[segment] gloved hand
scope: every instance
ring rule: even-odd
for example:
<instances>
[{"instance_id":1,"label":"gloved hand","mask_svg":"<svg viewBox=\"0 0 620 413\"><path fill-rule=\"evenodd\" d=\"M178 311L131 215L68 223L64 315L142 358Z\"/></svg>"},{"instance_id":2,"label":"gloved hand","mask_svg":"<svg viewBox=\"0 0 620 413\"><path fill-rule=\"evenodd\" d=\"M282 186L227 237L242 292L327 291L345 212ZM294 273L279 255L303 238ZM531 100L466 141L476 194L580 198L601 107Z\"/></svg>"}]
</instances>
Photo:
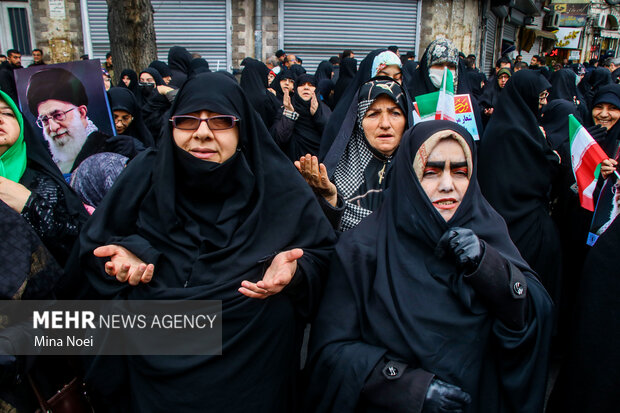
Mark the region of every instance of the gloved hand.
<instances>
[{"instance_id":1,"label":"gloved hand","mask_svg":"<svg viewBox=\"0 0 620 413\"><path fill-rule=\"evenodd\" d=\"M591 126L586 128L586 129L589 134L598 142L603 139L606 135L607 131L607 128L600 125L595 125Z\"/></svg>"},{"instance_id":2,"label":"gloved hand","mask_svg":"<svg viewBox=\"0 0 620 413\"><path fill-rule=\"evenodd\" d=\"M433 379L428 388L423 405L422 413L460 413L464 412L464 408L471 402L471 398L469 394L465 392L459 387L442 381L438 379Z\"/></svg>"},{"instance_id":3,"label":"gloved hand","mask_svg":"<svg viewBox=\"0 0 620 413\"><path fill-rule=\"evenodd\" d=\"M136 150L133 137L125 135L118 135L113 137L107 138L106 145L110 151L120 154L127 157L132 158L137 154L137 150Z\"/></svg>"},{"instance_id":4,"label":"gloved hand","mask_svg":"<svg viewBox=\"0 0 620 413\"><path fill-rule=\"evenodd\" d=\"M483 249L480 241L476 234L471 230L466 228L454 227L445 232L440 239L435 250L435 255L440 258L448 256L453 258L459 268L467 273L471 273L475 271L480 263L483 253Z\"/></svg>"}]
</instances>

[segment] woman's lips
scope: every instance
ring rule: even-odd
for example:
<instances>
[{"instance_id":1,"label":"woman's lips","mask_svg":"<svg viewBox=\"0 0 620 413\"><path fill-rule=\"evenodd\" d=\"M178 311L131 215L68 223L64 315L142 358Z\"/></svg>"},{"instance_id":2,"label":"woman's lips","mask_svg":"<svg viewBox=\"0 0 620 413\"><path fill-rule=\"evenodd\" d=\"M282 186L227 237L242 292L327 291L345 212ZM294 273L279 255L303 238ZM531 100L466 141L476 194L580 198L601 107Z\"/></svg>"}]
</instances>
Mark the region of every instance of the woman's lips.
<instances>
[{"instance_id":1,"label":"woman's lips","mask_svg":"<svg viewBox=\"0 0 620 413\"><path fill-rule=\"evenodd\" d=\"M201 159L208 159L210 158L218 152L215 152L215 151L207 149L193 149L189 152L194 156Z\"/></svg>"},{"instance_id":2,"label":"woman's lips","mask_svg":"<svg viewBox=\"0 0 620 413\"><path fill-rule=\"evenodd\" d=\"M448 198L446 199L442 199L435 201L433 201L433 205L438 209L445 209L447 210L456 208L458 204L457 200L452 198Z\"/></svg>"}]
</instances>

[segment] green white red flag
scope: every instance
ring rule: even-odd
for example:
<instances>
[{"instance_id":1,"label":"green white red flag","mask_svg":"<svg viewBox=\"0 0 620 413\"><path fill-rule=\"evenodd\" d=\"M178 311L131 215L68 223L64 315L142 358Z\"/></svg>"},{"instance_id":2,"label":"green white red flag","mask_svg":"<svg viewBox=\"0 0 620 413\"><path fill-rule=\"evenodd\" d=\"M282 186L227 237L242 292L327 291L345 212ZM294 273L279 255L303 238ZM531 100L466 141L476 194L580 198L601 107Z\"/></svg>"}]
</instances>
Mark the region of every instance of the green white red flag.
<instances>
[{"instance_id":1,"label":"green white red flag","mask_svg":"<svg viewBox=\"0 0 620 413\"><path fill-rule=\"evenodd\" d=\"M593 194L596 187L600 171L600 165L602 161L609 158L599 145L573 115L569 115L569 129L570 143L571 161L578 188L581 207L594 212L594 204Z\"/></svg>"},{"instance_id":2,"label":"green white red flag","mask_svg":"<svg viewBox=\"0 0 620 413\"><path fill-rule=\"evenodd\" d=\"M456 117L454 101L454 81L452 73L447 67L444 67L444 72L437 102L435 117L438 120L448 120L454 122L456 121Z\"/></svg>"}]
</instances>

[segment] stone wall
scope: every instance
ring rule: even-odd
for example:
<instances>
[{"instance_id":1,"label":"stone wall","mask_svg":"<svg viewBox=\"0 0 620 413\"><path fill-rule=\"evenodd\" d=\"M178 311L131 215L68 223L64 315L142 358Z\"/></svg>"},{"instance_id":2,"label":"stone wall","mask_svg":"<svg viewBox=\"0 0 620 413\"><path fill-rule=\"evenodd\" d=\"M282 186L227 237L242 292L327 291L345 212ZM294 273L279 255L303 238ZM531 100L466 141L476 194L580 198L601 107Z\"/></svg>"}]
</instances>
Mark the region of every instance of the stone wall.
<instances>
[{"instance_id":1,"label":"stone wall","mask_svg":"<svg viewBox=\"0 0 620 413\"><path fill-rule=\"evenodd\" d=\"M262 43L263 54L262 58L263 60L275 54L275 52L279 49L278 44L278 0L263 0L263 5L262 9L263 15L262 23L263 35L263 45Z\"/></svg>"},{"instance_id":2,"label":"stone wall","mask_svg":"<svg viewBox=\"0 0 620 413\"><path fill-rule=\"evenodd\" d=\"M232 12L232 61L233 67L238 67L241 61L246 57L253 57L263 61L268 57L274 54L278 47L278 0L263 0L262 5L262 56L255 56L255 0L232 0L231 4Z\"/></svg>"},{"instance_id":3,"label":"stone wall","mask_svg":"<svg viewBox=\"0 0 620 413\"><path fill-rule=\"evenodd\" d=\"M30 3L32 12L35 37L34 41L35 47L43 50L45 63L58 63L78 60L80 55L84 53L81 16L80 11L80 0L65 0L65 18L50 18L49 5L48 0L31 0Z\"/></svg>"},{"instance_id":4,"label":"stone wall","mask_svg":"<svg viewBox=\"0 0 620 413\"><path fill-rule=\"evenodd\" d=\"M423 0L422 3L419 58L421 57L427 45L434 40L441 37L445 37L451 40L459 50L467 55L471 53L479 55L480 47L481 25L482 19L479 0Z\"/></svg>"},{"instance_id":5,"label":"stone wall","mask_svg":"<svg viewBox=\"0 0 620 413\"><path fill-rule=\"evenodd\" d=\"M231 0L232 34L231 33L232 46L232 66L235 68L239 67L240 63L245 57L254 55L254 0Z\"/></svg>"}]
</instances>

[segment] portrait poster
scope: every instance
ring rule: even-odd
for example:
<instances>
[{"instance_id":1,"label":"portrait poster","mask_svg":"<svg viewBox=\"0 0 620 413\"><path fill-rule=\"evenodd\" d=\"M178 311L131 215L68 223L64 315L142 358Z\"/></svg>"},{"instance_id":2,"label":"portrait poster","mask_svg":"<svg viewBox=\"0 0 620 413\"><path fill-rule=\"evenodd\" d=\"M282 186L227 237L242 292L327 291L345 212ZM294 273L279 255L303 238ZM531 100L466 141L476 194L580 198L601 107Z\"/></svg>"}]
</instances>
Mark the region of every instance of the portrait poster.
<instances>
[{"instance_id":1,"label":"portrait poster","mask_svg":"<svg viewBox=\"0 0 620 413\"><path fill-rule=\"evenodd\" d=\"M87 116L101 132L114 137L116 134L107 96L103 82L100 60L84 60L64 63L35 66L19 69L14 71L20 109L24 116L24 121L29 122L36 133L43 139L43 130L35 124L38 114L32 113L29 107L27 97L28 88L31 78L35 73L56 68L64 69L73 74L82 84L85 90L88 102L87 107ZM55 87L54 82L50 82L50 88Z\"/></svg>"},{"instance_id":2,"label":"portrait poster","mask_svg":"<svg viewBox=\"0 0 620 413\"><path fill-rule=\"evenodd\" d=\"M620 185L617 179L614 175L610 175L604 183L597 201L591 226L588 236L587 244L593 246L598 238L611 224L620 212L620 190L618 190Z\"/></svg>"}]
</instances>

